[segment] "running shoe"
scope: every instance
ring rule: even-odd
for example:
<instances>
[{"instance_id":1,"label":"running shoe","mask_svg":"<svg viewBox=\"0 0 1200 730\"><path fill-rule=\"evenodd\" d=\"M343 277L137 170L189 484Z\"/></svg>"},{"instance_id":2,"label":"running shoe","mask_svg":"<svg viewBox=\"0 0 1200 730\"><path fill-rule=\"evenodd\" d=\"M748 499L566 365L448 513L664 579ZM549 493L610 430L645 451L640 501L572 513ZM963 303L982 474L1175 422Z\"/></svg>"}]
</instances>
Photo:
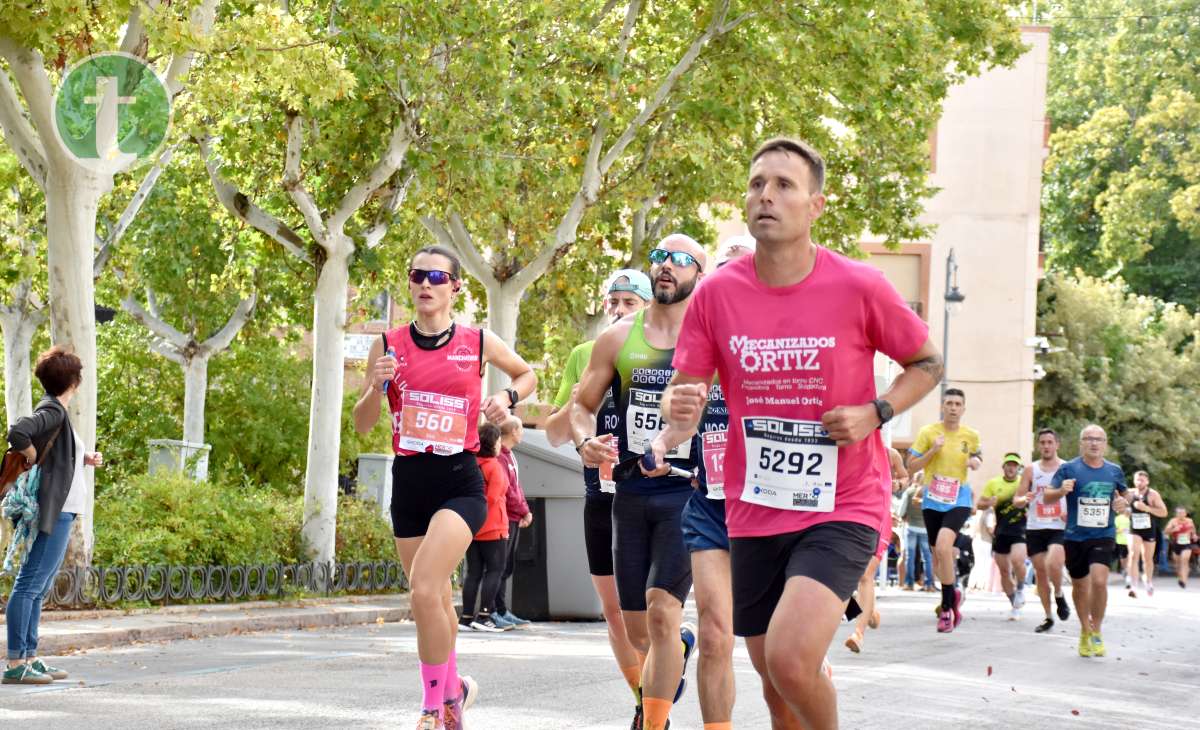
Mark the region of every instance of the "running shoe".
<instances>
[{"instance_id":1,"label":"running shoe","mask_svg":"<svg viewBox=\"0 0 1200 730\"><path fill-rule=\"evenodd\" d=\"M902 590L904 591L911 592L915 590L914 586L910 584L907 584L903 586Z\"/></svg>"},{"instance_id":2,"label":"running shoe","mask_svg":"<svg viewBox=\"0 0 1200 730\"><path fill-rule=\"evenodd\" d=\"M1081 633L1078 645L1078 652L1081 657L1092 657L1092 645L1089 634L1086 631Z\"/></svg>"},{"instance_id":3,"label":"running shoe","mask_svg":"<svg viewBox=\"0 0 1200 730\"><path fill-rule=\"evenodd\" d=\"M438 710L423 710L415 730L442 730L444 726L441 721Z\"/></svg>"},{"instance_id":4,"label":"running shoe","mask_svg":"<svg viewBox=\"0 0 1200 730\"><path fill-rule=\"evenodd\" d=\"M1146 591L1148 597L1153 597L1154 593L1154 587L1151 583L1151 585L1147 586Z\"/></svg>"},{"instance_id":5,"label":"running shoe","mask_svg":"<svg viewBox=\"0 0 1200 730\"><path fill-rule=\"evenodd\" d=\"M845 642L845 646L851 651L856 654L860 653L864 639L863 635L855 630Z\"/></svg>"},{"instance_id":6,"label":"running shoe","mask_svg":"<svg viewBox=\"0 0 1200 730\"><path fill-rule=\"evenodd\" d=\"M961 624L962 620L961 606L964 602L965 598L963 591L957 587L955 590L955 604L952 609L953 617L953 625L955 629Z\"/></svg>"},{"instance_id":7,"label":"running shoe","mask_svg":"<svg viewBox=\"0 0 1200 730\"><path fill-rule=\"evenodd\" d=\"M682 674L673 702L677 703L684 693L687 685L686 675L688 662L693 651L696 645L696 626L689 622L681 625L680 634L684 660Z\"/></svg>"},{"instance_id":8,"label":"running shoe","mask_svg":"<svg viewBox=\"0 0 1200 730\"><path fill-rule=\"evenodd\" d=\"M939 618L937 624L937 631L940 633L949 633L953 631L955 627L954 617L952 612L948 610L943 610L939 612Z\"/></svg>"},{"instance_id":9,"label":"running shoe","mask_svg":"<svg viewBox=\"0 0 1200 730\"><path fill-rule=\"evenodd\" d=\"M471 628L476 631L491 633L502 633L504 629L496 625L491 616L482 615L484 616L477 616L470 624Z\"/></svg>"},{"instance_id":10,"label":"running shoe","mask_svg":"<svg viewBox=\"0 0 1200 730\"><path fill-rule=\"evenodd\" d=\"M531 627L531 621L517 616L510 611L507 611L502 614L505 620L514 625L515 628L520 629L527 629Z\"/></svg>"},{"instance_id":11,"label":"running shoe","mask_svg":"<svg viewBox=\"0 0 1200 730\"><path fill-rule=\"evenodd\" d=\"M1055 599L1057 610L1057 614L1060 620L1067 621L1071 615L1070 607L1064 596L1058 594Z\"/></svg>"},{"instance_id":12,"label":"running shoe","mask_svg":"<svg viewBox=\"0 0 1200 730\"><path fill-rule=\"evenodd\" d=\"M30 663L30 666L37 671L47 675L56 680L62 680L67 679L69 675L66 671L46 665L40 658Z\"/></svg>"},{"instance_id":13,"label":"running shoe","mask_svg":"<svg viewBox=\"0 0 1200 730\"><path fill-rule=\"evenodd\" d=\"M875 610L868 621L868 626L872 629L878 629L880 625L881 621L881 617L879 612Z\"/></svg>"},{"instance_id":14,"label":"running shoe","mask_svg":"<svg viewBox=\"0 0 1200 730\"><path fill-rule=\"evenodd\" d=\"M1186 584L1183 580L1179 580L1177 581L1181 589L1186 589Z\"/></svg>"},{"instance_id":15,"label":"running shoe","mask_svg":"<svg viewBox=\"0 0 1200 730\"><path fill-rule=\"evenodd\" d=\"M443 714L445 730L464 730L466 726L463 719L463 714L473 703L478 696L478 683L469 676L461 676L460 681L460 692L458 697L444 703Z\"/></svg>"},{"instance_id":16,"label":"running shoe","mask_svg":"<svg viewBox=\"0 0 1200 730\"><path fill-rule=\"evenodd\" d=\"M1051 630L1056 622L1051 618L1047 618L1035 628L1035 632L1040 633L1045 633Z\"/></svg>"},{"instance_id":17,"label":"running shoe","mask_svg":"<svg viewBox=\"0 0 1200 730\"><path fill-rule=\"evenodd\" d=\"M643 730L643 711L641 703L635 706L635 713L629 730Z\"/></svg>"},{"instance_id":18,"label":"running shoe","mask_svg":"<svg viewBox=\"0 0 1200 730\"><path fill-rule=\"evenodd\" d=\"M1023 586L1015 591L1013 599L1013 607L1019 610L1025 605L1026 601Z\"/></svg>"},{"instance_id":19,"label":"running shoe","mask_svg":"<svg viewBox=\"0 0 1200 730\"><path fill-rule=\"evenodd\" d=\"M491 615L491 619L495 625L505 631L510 630L517 626L513 623L508 621L505 615L500 613L495 613Z\"/></svg>"},{"instance_id":20,"label":"running shoe","mask_svg":"<svg viewBox=\"0 0 1200 730\"><path fill-rule=\"evenodd\" d=\"M474 631L472 624L474 620L474 616L463 616L459 621L459 631Z\"/></svg>"},{"instance_id":21,"label":"running shoe","mask_svg":"<svg viewBox=\"0 0 1200 730\"><path fill-rule=\"evenodd\" d=\"M1018 621L1020 617L1020 609L1014 605L1010 610L1008 621Z\"/></svg>"},{"instance_id":22,"label":"running shoe","mask_svg":"<svg viewBox=\"0 0 1200 730\"><path fill-rule=\"evenodd\" d=\"M1106 656L1106 650L1101 635L1098 633L1091 633L1090 638L1092 656L1101 657Z\"/></svg>"}]
</instances>

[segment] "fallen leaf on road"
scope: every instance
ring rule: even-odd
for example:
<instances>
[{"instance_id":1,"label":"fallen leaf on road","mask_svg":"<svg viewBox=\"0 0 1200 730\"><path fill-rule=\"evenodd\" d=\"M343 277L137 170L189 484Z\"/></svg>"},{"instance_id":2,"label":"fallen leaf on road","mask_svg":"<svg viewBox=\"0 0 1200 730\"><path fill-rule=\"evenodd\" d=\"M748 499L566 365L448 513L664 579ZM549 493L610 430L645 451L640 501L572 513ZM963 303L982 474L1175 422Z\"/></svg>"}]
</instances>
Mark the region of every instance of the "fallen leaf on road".
<instances>
[{"instance_id":1,"label":"fallen leaf on road","mask_svg":"<svg viewBox=\"0 0 1200 730\"><path fill-rule=\"evenodd\" d=\"M381 625L385 623L385 618L381 616L376 619L376 623Z\"/></svg>"},{"instance_id":2,"label":"fallen leaf on road","mask_svg":"<svg viewBox=\"0 0 1200 730\"><path fill-rule=\"evenodd\" d=\"M993 672L993 668L990 664L987 668L987 676L991 676Z\"/></svg>"},{"instance_id":3,"label":"fallen leaf on road","mask_svg":"<svg viewBox=\"0 0 1200 730\"><path fill-rule=\"evenodd\" d=\"M1072 709L1071 712L1072 715L1076 716L1080 715L1080 712L1076 709Z\"/></svg>"}]
</instances>

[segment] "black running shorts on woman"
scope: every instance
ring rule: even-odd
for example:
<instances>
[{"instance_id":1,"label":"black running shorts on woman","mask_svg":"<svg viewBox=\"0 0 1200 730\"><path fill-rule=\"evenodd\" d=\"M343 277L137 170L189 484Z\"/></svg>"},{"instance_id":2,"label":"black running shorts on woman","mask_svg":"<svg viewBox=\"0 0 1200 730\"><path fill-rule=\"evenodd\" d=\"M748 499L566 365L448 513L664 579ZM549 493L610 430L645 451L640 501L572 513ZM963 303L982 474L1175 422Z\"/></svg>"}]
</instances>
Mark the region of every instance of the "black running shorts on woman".
<instances>
[{"instance_id":1,"label":"black running shorts on woman","mask_svg":"<svg viewBox=\"0 0 1200 730\"><path fill-rule=\"evenodd\" d=\"M828 522L815 525L799 532L763 537L730 538L731 554L734 632L737 636L748 637L765 634L788 579L797 576L809 577L827 587L842 601L848 600L875 552L879 539L878 529L852 522Z\"/></svg>"},{"instance_id":2,"label":"black running shorts on woman","mask_svg":"<svg viewBox=\"0 0 1200 730\"><path fill-rule=\"evenodd\" d=\"M487 509L482 472L473 453L465 452L447 456L431 454L397 455L393 463L393 481L391 513L394 534L398 539L424 536L434 515L442 509L452 510L463 519L473 535L481 529L487 517Z\"/></svg>"}]
</instances>

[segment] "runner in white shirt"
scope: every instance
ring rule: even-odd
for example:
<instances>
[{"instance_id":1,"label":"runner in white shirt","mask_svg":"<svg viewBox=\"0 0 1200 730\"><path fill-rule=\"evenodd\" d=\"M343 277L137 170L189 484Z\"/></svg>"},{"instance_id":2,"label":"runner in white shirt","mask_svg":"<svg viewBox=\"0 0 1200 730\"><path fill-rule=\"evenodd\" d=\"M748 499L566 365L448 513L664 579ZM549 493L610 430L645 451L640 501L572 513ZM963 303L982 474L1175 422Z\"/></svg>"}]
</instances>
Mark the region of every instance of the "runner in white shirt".
<instances>
[{"instance_id":1,"label":"runner in white shirt","mask_svg":"<svg viewBox=\"0 0 1200 730\"><path fill-rule=\"evenodd\" d=\"M1052 587L1059 620L1067 621L1071 611L1062 591L1064 556L1063 537L1066 526L1066 505L1062 500L1047 503L1044 499L1044 492L1063 461L1058 455L1059 439L1054 429L1044 428L1038 432L1037 440L1040 458L1023 471L1016 498L1029 498L1026 528L1027 547L1035 570L1037 589L1045 614L1045 619L1034 631L1044 634L1053 627L1054 621L1050 603L1050 596Z\"/></svg>"}]
</instances>

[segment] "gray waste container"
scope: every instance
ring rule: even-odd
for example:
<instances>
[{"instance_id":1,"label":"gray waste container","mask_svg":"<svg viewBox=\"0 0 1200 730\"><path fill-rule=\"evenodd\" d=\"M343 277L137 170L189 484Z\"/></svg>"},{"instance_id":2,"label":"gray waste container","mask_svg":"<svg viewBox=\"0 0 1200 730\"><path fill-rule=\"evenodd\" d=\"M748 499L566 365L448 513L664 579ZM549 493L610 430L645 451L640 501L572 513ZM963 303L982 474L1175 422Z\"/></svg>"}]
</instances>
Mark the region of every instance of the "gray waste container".
<instances>
[{"instance_id":1,"label":"gray waste container","mask_svg":"<svg viewBox=\"0 0 1200 730\"><path fill-rule=\"evenodd\" d=\"M525 429L523 441L516 449L520 481L534 517L534 523L520 532L508 605L517 616L537 620L593 620L602 618L602 608L590 579L583 535L583 511L585 498L581 459L570 444L557 448L550 446L543 431Z\"/></svg>"},{"instance_id":2,"label":"gray waste container","mask_svg":"<svg viewBox=\"0 0 1200 730\"><path fill-rule=\"evenodd\" d=\"M379 506L381 515L390 522L390 509L392 490L392 464L395 455L379 454L360 454L358 461L357 483L356 494L359 498L374 500Z\"/></svg>"}]
</instances>

